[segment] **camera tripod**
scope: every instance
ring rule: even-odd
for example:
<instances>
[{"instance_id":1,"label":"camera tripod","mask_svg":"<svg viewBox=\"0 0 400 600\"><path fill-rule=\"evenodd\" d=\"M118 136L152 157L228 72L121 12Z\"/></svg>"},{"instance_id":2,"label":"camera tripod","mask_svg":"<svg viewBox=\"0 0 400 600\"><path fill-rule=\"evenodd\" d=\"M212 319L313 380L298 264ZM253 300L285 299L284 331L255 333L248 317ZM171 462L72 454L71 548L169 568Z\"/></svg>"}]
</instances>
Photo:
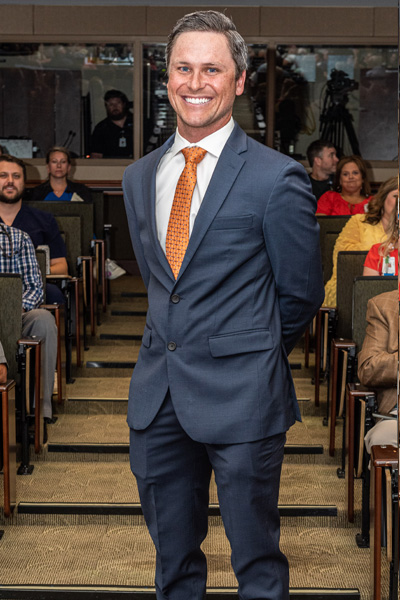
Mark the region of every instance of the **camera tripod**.
<instances>
[{"instance_id":1,"label":"camera tripod","mask_svg":"<svg viewBox=\"0 0 400 600\"><path fill-rule=\"evenodd\" d=\"M357 137L352 123L353 118L346 107L348 99L347 94L340 93L333 93L328 89L325 95L323 109L320 116L320 138L329 141L335 146L339 157L343 155L344 142L346 133L353 155L361 155Z\"/></svg>"}]
</instances>

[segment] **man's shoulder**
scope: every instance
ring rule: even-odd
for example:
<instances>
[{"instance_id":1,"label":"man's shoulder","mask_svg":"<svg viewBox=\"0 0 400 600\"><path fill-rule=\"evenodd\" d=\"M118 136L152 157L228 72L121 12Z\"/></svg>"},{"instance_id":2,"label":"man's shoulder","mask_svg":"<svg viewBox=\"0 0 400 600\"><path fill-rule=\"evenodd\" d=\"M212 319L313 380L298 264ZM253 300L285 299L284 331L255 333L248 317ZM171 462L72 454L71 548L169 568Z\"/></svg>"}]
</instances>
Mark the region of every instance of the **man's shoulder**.
<instances>
[{"instance_id":1,"label":"man's shoulder","mask_svg":"<svg viewBox=\"0 0 400 600\"><path fill-rule=\"evenodd\" d=\"M49 212L38 209L29 205L29 201L23 203L20 210L20 216L25 220L33 219L37 222L39 222L43 225L49 225L53 226L55 220L53 215ZM29 217L29 219L26 218Z\"/></svg>"},{"instance_id":2,"label":"man's shoulder","mask_svg":"<svg viewBox=\"0 0 400 600\"><path fill-rule=\"evenodd\" d=\"M174 134L161 146L155 149L138 160L130 164L125 170L124 175L124 179L129 176L141 174L155 168L163 156L171 146L174 138Z\"/></svg>"},{"instance_id":3,"label":"man's shoulder","mask_svg":"<svg viewBox=\"0 0 400 600\"><path fill-rule=\"evenodd\" d=\"M304 167L291 157L281 153L276 150L257 141L249 136L239 128L238 129L244 134L247 146L247 152L251 154L252 160L268 161L268 166L280 170L288 166L292 166L296 168L300 167L305 172Z\"/></svg>"},{"instance_id":4,"label":"man's shoulder","mask_svg":"<svg viewBox=\"0 0 400 600\"><path fill-rule=\"evenodd\" d=\"M19 246L25 245L34 247L32 241L29 235L26 231L14 226L10 226L3 224L3 228L5 228L8 233L12 236L14 247L16 243Z\"/></svg>"},{"instance_id":5,"label":"man's shoulder","mask_svg":"<svg viewBox=\"0 0 400 600\"><path fill-rule=\"evenodd\" d=\"M110 127L111 121L107 116L106 118L105 118L97 123L94 128L94 131L101 131L106 129Z\"/></svg>"}]
</instances>

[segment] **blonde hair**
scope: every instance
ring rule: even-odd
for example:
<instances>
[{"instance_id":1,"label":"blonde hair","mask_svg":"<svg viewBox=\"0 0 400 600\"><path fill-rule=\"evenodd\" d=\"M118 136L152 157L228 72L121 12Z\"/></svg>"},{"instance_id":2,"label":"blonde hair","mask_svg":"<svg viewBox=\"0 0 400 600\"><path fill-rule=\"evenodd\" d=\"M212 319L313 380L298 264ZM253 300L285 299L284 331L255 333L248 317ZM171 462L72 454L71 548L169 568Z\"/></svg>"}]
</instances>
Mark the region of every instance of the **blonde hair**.
<instances>
[{"instance_id":1,"label":"blonde hair","mask_svg":"<svg viewBox=\"0 0 400 600\"><path fill-rule=\"evenodd\" d=\"M395 206L390 217L388 231L386 240L383 241L379 248L379 256L385 257L389 255L398 245L399 235L398 208L399 207Z\"/></svg>"}]
</instances>

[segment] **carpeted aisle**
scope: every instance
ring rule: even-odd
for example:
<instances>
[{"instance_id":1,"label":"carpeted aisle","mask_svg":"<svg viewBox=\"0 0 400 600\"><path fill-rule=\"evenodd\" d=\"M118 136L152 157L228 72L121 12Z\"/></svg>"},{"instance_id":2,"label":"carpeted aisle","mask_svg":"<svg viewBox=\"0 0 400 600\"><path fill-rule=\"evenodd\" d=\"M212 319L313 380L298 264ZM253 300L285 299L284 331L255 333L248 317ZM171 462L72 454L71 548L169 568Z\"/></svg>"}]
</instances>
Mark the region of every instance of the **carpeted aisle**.
<instances>
[{"instance_id":1,"label":"carpeted aisle","mask_svg":"<svg viewBox=\"0 0 400 600\"><path fill-rule=\"evenodd\" d=\"M33 474L17 478L17 506L11 519L1 518L1 528L5 533L0 542L0 598L30 599L28 590L19 598L7 595L6 585L18 584L153 587L155 553L141 515L135 479L130 473L128 451L129 432L126 422L127 398L131 368L124 364L136 360L140 342L137 338L143 330L145 317L120 313L146 311L146 299L129 296L145 290L138 277L125 276L112 282L112 302L85 357L87 363L104 363L103 368L88 365L76 373L76 382L68 386L68 400L58 408L58 422L49 427L49 440L39 457L32 454ZM336 473L340 457L330 458L327 451L328 429L321 424L326 411L325 388L321 389L321 407L316 409L313 402L312 368L305 369L303 352L300 345L290 357L290 362L301 367L293 370L303 418L288 433L280 496L282 523L281 545L289 560L291 588L359 589L361 600L369 598L370 549L358 549L354 538L360 529L361 485L356 481L356 524L349 524L346 515L345 479L338 479ZM208 585L213 588L235 588L236 583L230 564L229 547L218 512L218 499L214 480L209 493L214 510L209 517L209 534L204 544L209 566ZM388 598L388 564L382 551L383 600ZM336 448L341 444L341 422L337 427ZM304 444L309 449L302 454L292 449Z\"/></svg>"}]
</instances>

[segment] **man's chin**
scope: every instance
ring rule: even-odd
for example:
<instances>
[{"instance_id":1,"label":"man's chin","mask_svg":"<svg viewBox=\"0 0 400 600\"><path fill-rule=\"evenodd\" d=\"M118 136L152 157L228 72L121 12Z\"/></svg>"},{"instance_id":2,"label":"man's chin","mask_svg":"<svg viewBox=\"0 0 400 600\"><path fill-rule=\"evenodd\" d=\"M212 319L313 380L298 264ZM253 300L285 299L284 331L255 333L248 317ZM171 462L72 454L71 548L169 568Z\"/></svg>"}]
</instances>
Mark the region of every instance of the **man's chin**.
<instances>
[{"instance_id":1,"label":"man's chin","mask_svg":"<svg viewBox=\"0 0 400 600\"><path fill-rule=\"evenodd\" d=\"M110 119L113 121L119 121L123 119L126 115L126 113L120 113L118 114L113 114L109 115Z\"/></svg>"},{"instance_id":2,"label":"man's chin","mask_svg":"<svg viewBox=\"0 0 400 600\"><path fill-rule=\"evenodd\" d=\"M5 196L2 194L0 194L0 203L7 204L14 204L18 203L21 199L22 198L22 194L14 197L9 197Z\"/></svg>"}]
</instances>

